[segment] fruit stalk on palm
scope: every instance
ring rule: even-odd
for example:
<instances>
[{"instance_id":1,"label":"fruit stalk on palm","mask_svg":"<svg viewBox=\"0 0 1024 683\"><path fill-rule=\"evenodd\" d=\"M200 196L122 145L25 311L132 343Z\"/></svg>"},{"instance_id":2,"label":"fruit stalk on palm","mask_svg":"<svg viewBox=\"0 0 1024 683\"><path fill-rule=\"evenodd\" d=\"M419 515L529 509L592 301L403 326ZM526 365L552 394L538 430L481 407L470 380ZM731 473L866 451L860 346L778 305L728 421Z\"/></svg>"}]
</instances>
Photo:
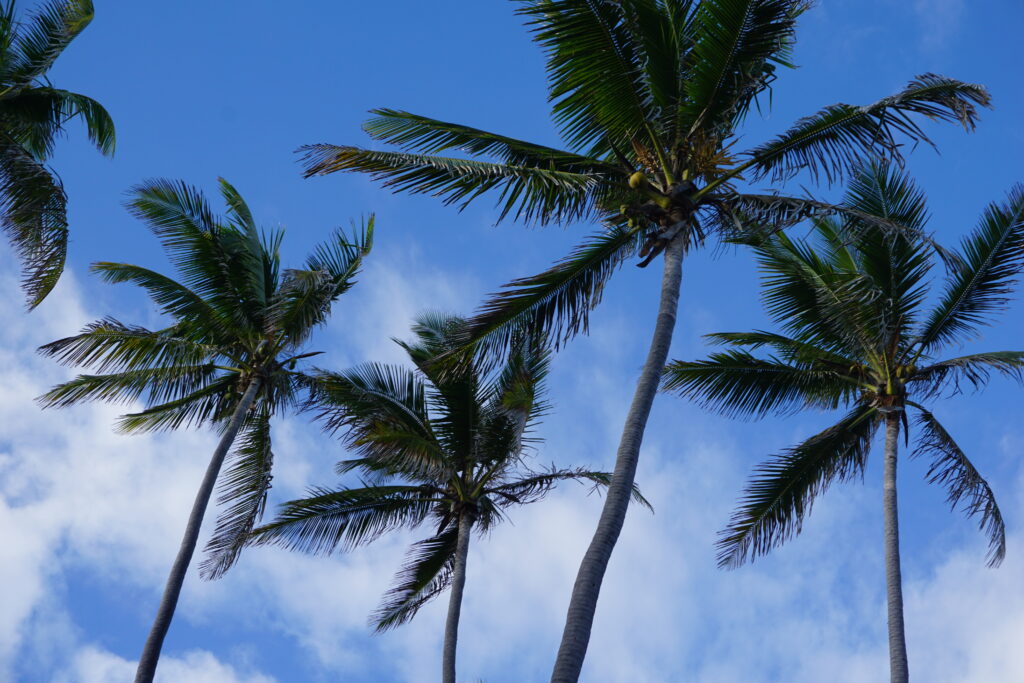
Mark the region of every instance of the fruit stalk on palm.
<instances>
[{"instance_id":1,"label":"fruit stalk on palm","mask_svg":"<svg viewBox=\"0 0 1024 683\"><path fill-rule=\"evenodd\" d=\"M747 149L737 147L743 121L755 104L769 104L769 89L780 67L790 67L796 19L808 6L801 0L524 0L519 7L547 56L553 117L564 138L564 150L393 109L378 109L364 127L375 140L398 148L378 150L322 144L305 147L307 175L352 171L367 173L394 191L431 194L462 208L485 194L497 195L499 215L539 224L587 221L604 226L546 272L513 281L485 303L467 330L467 344L486 354L528 330L544 331L558 344L587 329L590 311L599 303L606 284L621 265L637 257L643 266L662 256L664 269L655 330L623 431L605 507L575 583L552 681L572 683L580 676L603 576L624 520L645 427L673 333L684 253L711 240L778 231L812 217L831 215L896 230L904 228L895 220L761 187L767 182L780 183L802 172L814 179L839 180L864 157L879 155L898 160L905 149L928 140L922 120L953 122L971 130L989 97L984 88L934 74L920 75L897 93L867 105L834 104L802 118L779 136Z\"/></svg>"},{"instance_id":2,"label":"fruit stalk on palm","mask_svg":"<svg viewBox=\"0 0 1024 683\"><path fill-rule=\"evenodd\" d=\"M100 104L87 96L54 87L46 74L64 50L91 22L94 10L91 0L56 0L46 3L25 18L16 18L14 0L0 3L0 226L20 258L23 271L23 287L30 308L36 307L54 287L64 268L68 243L67 198L60 180L53 171L44 165L71 120L80 118L91 142L106 156L114 153L115 131L111 118Z\"/></svg>"},{"instance_id":3,"label":"fruit stalk on palm","mask_svg":"<svg viewBox=\"0 0 1024 683\"><path fill-rule=\"evenodd\" d=\"M455 349L464 333L465 321L450 315L421 316L414 328L415 342L402 344L415 369L369 363L343 373L321 373L311 405L328 431L341 433L344 442L358 457L339 463L338 474L359 474L361 486L311 490L308 497L286 503L275 520L252 533L255 544L274 544L309 553L329 553L365 545L392 531L430 526L433 534L411 546L407 561L371 621L379 632L411 620L422 606L450 588L442 661L442 682L455 683L457 641L471 535L487 532L515 507L538 501L561 481L572 480L606 487L610 474L579 469L531 470L526 464L526 448L537 442L531 431L545 410L543 383L548 371L549 353L535 337L518 340L503 359L476 359L460 364L453 372L436 361ZM647 504L634 488L633 498Z\"/></svg>"},{"instance_id":4,"label":"fruit stalk on palm","mask_svg":"<svg viewBox=\"0 0 1024 683\"><path fill-rule=\"evenodd\" d=\"M44 406L63 407L94 400L124 403L143 402L144 410L122 416L117 427L130 433L212 424L222 434L202 481L135 677L137 682L152 681L212 492L218 482L222 509L199 571L207 578L218 578L234 564L254 523L261 517L272 475L271 417L299 401L309 383L299 363L313 354L302 349L314 330L327 319L333 302L350 287L372 243L373 219L350 238L339 232L313 252L301 269L281 269L279 252L283 231L261 232L243 198L223 179L220 189L229 211L226 218L216 216L202 193L184 184L160 180L135 187L128 208L156 234L180 276L177 280L143 267L121 263L96 263L92 269L110 283L128 282L143 288L169 322L163 329L151 330L107 318L91 324L82 333L44 345L40 351L64 364L90 367L99 374L82 375L51 390L40 399ZM233 446L234 450L223 478L220 470Z\"/></svg>"},{"instance_id":5,"label":"fruit stalk on palm","mask_svg":"<svg viewBox=\"0 0 1024 683\"><path fill-rule=\"evenodd\" d=\"M884 429L883 508L891 680L904 683L909 676L903 616L896 479L899 435L917 434L910 455L929 459L928 481L946 487L949 503L977 519L989 542L989 564L998 565L1005 553L1004 523L991 487L931 411L931 403L946 393L982 388L993 373L1024 380L1024 351L979 352L952 358L941 355L945 348L964 345L1003 308L1024 263L1024 186L1015 187L1004 202L990 204L977 228L948 260L955 265L941 284L936 306L927 305L927 281L932 267L933 245L918 236L926 226L925 198L910 180L883 163L865 167L851 183L844 203L861 211L910 225L915 231L890 235L866 225L844 226L830 219L816 222L813 242L791 240L781 235L757 242L755 247L764 276L764 301L780 332L718 333L709 338L729 347L701 361L669 363L663 387L725 414L748 417L807 409L846 409L841 421L758 466L719 544L721 566L733 567L771 550L799 532L814 502L833 483L863 476L873 436Z\"/></svg>"}]
</instances>

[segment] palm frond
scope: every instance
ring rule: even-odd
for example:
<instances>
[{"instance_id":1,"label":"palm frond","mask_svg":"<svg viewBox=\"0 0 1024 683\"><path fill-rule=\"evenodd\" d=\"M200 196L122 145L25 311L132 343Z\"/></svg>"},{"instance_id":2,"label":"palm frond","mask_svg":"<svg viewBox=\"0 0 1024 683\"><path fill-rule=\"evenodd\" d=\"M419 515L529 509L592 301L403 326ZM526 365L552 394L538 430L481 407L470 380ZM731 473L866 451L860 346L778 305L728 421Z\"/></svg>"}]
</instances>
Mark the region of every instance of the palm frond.
<instances>
[{"instance_id":1,"label":"palm frond","mask_svg":"<svg viewBox=\"0 0 1024 683\"><path fill-rule=\"evenodd\" d=\"M635 140L647 148L664 150L665 146L648 123L652 118L651 95L647 90L641 48L627 21L623 3L598 0L524 0L516 11L526 18L527 25L546 54L550 98L553 102L553 117L570 147L576 149L590 148L589 156L602 156L610 151L610 143L621 149L629 149Z\"/></svg>"},{"instance_id":2,"label":"palm frond","mask_svg":"<svg viewBox=\"0 0 1024 683\"><path fill-rule=\"evenodd\" d=\"M374 218L372 214L367 222L350 238L341 230L336 231L330 240L318 246L307 260L305 270L286 270L267 317L269 325L285 334L293 347L307 340L314 328L324 322L330 313L332 303L355 284L355 278L372 247Z\"/></svg>"},{"instance_id":3,"label":"palm frond","mask_svg":"<svg viewBox=\"0 0 1024 683\"><path fill-rule=\"evenodd\" d=\"M1016 277L1024 266L1024 185L1016 185L1003 203L994 202L987 207L978 227L963 240L960 251L963 264L950 278L938 304L925 322L916 342L923 353L927 353L936 346L962 339L990 321L996 313L1003 309L1016 283Z\"/></svg>"},{"instance_id":4,"label":"palm frond","mask_svg":"<svg viewBox=\"0 0 1024 683\"><path fill-rule=\"evenodd\" d=\"M396 145L406 151L420 154L435 155L448 150L457 150L471 155L491 158L511 166L533 166L572 173L599 176L615 176L624 181L626 172L620 165L466 126L390 109L377 109L369 112L374 116L364 124L364 129L374 139Z\"/></svg>"},{"instance_id":5,"label":"palm frond","mask_svg":"<svg viewBox=\"0 0 1024 683\"><path fill-rule=\"evenodd\" d=\"M857 406L838 423L794 447L789 449L758 466L745 489L739 505L717 543L719 566L736 567L748 560L763 555L798 534L815 501L834 481L845 481L863 473L872 439L879 423L875 409L871 407Z\"/></svg>"},{"instance_id":6,"label":"palm frond","mask_svg":"<svg viewBox=\"0 0 1024 683\"><path fill-rule=\"evenodd\" d=\"M8 77L17 85L24 85L44 76L57 58L64 50L92 21L94 14L92 0L51 0L40 7L20 26L11 49L11 64L7 67Z\"/></svg>"},{"instance_id":7,"label":"palm frond","mask_svg":"<svg viewBox=\"0 0 1024 683\"><path fill-rule=\"evenodd\" d=\"M72 119L80 117L85 125L87 136L102 154L111 155L114 150L116 139L115 127L109 114L97 101L84 95L51 87L29 87L0 100L0 114L4 119L5 130L39 161L51 156L57 137L65 131L65 124Z\"/></svg>"},{"instance_id":8,"label":"palm frond","mask_svg":"<svg viewBox=\"0 0 1024 683\"><path fill-rule=\"evenodd\" d=\"M993 567L999 565L1005 557L1006 548L1005 525L994 494L989 485L933 414L916 404L919 411L915 419L916 425L922 429L914 451L914 456L930 457L931 462L927 476L928 482L944 486L948 492L947 501L953 510L960 504L967 517L977 517L980 531L987 536L989 541L988 566Z\"/></svg>"},{"instance_id":9,"label":"palm frond","mask_svg":"<svg viewBox=\"0 0 1024 683\"><path fill-rule=\"evenodd\" d=\"M859 388L857 381L835 368L823 369L786 363L774 357L759 358L743 350L732 349L712 354L705 361L672 361L665 367L661 390L673 392L694 401L703 407L731 417L755 418L771 413L788 413L807 407L833 409L856 394Z\"/></svg>"},{"instance_id":10,"label":"palm frond","mask_svg":"<svg viewBox=\"0 0 1024 683\"><path fill-rule=\"evenodd\" d=\"M214 531L205 548L206 556L199 568L201 577L210 580L220 578L235 564L255 524L262 517L272 477L271 472L274 456L272 451L270 411L264 403L255 415L249 416L231 456L231 460L218 481L218 504L224 508L218 517Z\"/></svg>"},{"instance_id":11,"label":"palm frond","mask_svg":"<svg viewBox=\"0 0 1024 683\"><path fill-rule=\"evenodd\" d=\"M926 398L936 396L948 389L955 394L961 392L964 384L968 384L972 390L977 390L986 385L992 373L995 372L1020 382L1024 382L1024 352L1016 351L1000 351L974 354L938 361L916 371L907 381L915 393Z\"/></svg>"},{"instance_id":12,"label":"palm frond","mask_svg":"<svg viewBox=\"0 0 1024 683\"><path fill-rule=\"evenodd\" d=\"M122 433L138 433L175 430L185 426L197 426L210 423L221 423L232 414L242 395L239 386L239 377L234 373L225 373L193 392L165 402L152 405L141 411L120 416L115 427Z\"/></svg>"},{"instance_id":13,"label":"palm frond","mask_svg":"<svg viewBox=\"0 0 1024 683\"><path fill-rule=\"evenodd\" d=\"M395 585L385 594L380 605L371 616L370 620L376 631L382 632L401 625L412 619L421 607L450 586L458 533L458 526L450 526L434 537L415 542L407 554L403 568L399 571L394 580Z\"/></svg>"},{"instance_id":14,"label":"palm frond","mask_svg":"<svg viewBox=\"0 0 1024 683\"><path fill-rule=\"evenodd\" d=\"M569 222L586 217L593 212L598 181L594 176L552 169L549 165L510 165L473 160L398 152L365 150L356 147L316 144L300 148L306 177L344 171L359 171L367 174L395 192L426 193L442 198L445 204L458 204L461 210L478 197L492 190L497 192L497 204L500 210L499 221L510 215L531 222Z\"/></svg>"},{"instance_id":15,"label":"palm frond","mask_svg":"<svg viewBox=\"0 0 1024 683\"><path fill-rule=\"evenodd\" d=\"M122 263L98 262L91 265L90 271L99 275L103 281L114 284L129 282L145 289L151 300L159 306L162 312L180 321L191 321L197 324L190 328L218 338L232 331L233 322L224 316L200 296L187 287L169 277L143 267Z\"/></svg>"},{"instance_id":16,"label":"palm frond","mask_svg":"<svg viewBox=\"0 0 1024 683\"><path fill-rule=\"evenodd\" d=\"M365 364L342 373L321 373L316 376L316 384L310 406L326 430L332 432L343 431L342 439L361 457L377 461L396 474L433 479L447 477L449 466L434 434L426 403L426 386L415 374L404 368L379 364Z\"/></svg>"},{"instance_id":17,"label":"palm frond","mask_svg":"<svg viewBox=\"0 0 1024 683\"><path fill-rule=\"evenodd\" d=\"M804 0L703 0L696 11L693 32L696 40L688 57L687 101L682 111L683 123L690 131L703 130L712 136L721 137L730 133L743 118L755 97L770 86L777 66L790 67L791 48L794 42L796 18L810 5Z\"/></svg>"},{"instance_id":18,"label":"palm frond","mask_svg":"<svg viewBox=\"0 0 1024 683\"><path fill-rule=\"evenodd\" d=\"M338 549L347 550L372 542L389 531L399 528L413 528L424 520L438 499L436 491L428 487L390 485L336 490L321 488L310 489L306 498L290 501L282 505L273 521L254 530L250 542L256 545L274 544L302 552L319 555L332 553Z\"/></svg>"},{"instance_id":19,"label":"palm frond","mask_svg":"<svg viewBox=\"0 0 1024 683\"><path fill-rule=\"evenodd\" d=\"M55 286L63 270L66 257L68 233L66 210L67 199L60 181L45 167L35 160L23 146L2 134L0 143L0 226L17 253L22 266L22 288L26 295L30 309L38 305Z\"/></svg>"},{"instance_id":20,"label":"palm frond","mask_svg":"<svg viewBox=\"0 0 1024 683\"><path fill-rule=\"evenodd\" d=\"M640 248L641 228L614 228L594 235L549 269L537 275L512 281L504 289L484 302L470 321L467 330L467 339L484 351L505 347L529 330L543 334L553 341L556 347L588 329L589 312L598 305L610 276Z\"/></svg>"},{"instance_id":21,"label":"palm frond","mask_svg":"<svg viewBox=\"0 0 1024 683\"><path fill-rule=\"evenodd\" d=\"M485 488L484 492L490 495L499 497L503 505L515 504L520 505L532 503L542 499L561 481L571 480L583 483L590 482L596 489L609 487L611 480L611 473L587 470L583 468L569 469L559 469L552 466L550 471L520 475L510 481L506 481ZM631 498L633 502L642 505L653 512L653 507L635 483L632 488Z\"/></svg>"},{"instance_id":22,"label":"palm frond","mask_svg":"<svg viewBox=\"0 0 1024 683\"><path fill-rule=\"evenodd\" d=\"M45 407L66 407L80 403L100 400L113 403L128 404L144 396L149 406L175 400L205 389L217 378L217 370L210 364L144 368L100 375L80 375L73 379L58 385L37 399Z\"/></svg>"},{"instance_id":23,"label":"palm frond","mask_svg":"<svg viewBox=\"0 0 1024 683\"><path fill-rule=\"evenodd\" d=\"M54 341L40 347L39 352L63 365L73 365L92 368L99 372L162 368L203 364L212 360L222 353L220 349L185 338L179 334L183 329L177 326L158 331L151 331L143 327L126 325L112 318L106 318L87 325L80 334Z\"/></svg>"},{"instance_id":24,"label":"palm frond","mask_svg":"<svg viewBox=\"0 0 1024 683\"><path fill-rule=\"evenodd\" d=\"M866 106L843 104L832 105L811 116L801 119L785 133L749 151L750 163L758 177L771 176L777 180L784 180L806 169L814 178L823 175L829 183L859 166L867 159L877 157L902 161L901 146L906 142L931 144L930 139L914 118L920 116L933 120L957 123L972 131L978 118L978 106L989 106L990 96L982 86L969 84L933 74L923 74L910 82L903 91Z\"/></svg>"}]
</instances>

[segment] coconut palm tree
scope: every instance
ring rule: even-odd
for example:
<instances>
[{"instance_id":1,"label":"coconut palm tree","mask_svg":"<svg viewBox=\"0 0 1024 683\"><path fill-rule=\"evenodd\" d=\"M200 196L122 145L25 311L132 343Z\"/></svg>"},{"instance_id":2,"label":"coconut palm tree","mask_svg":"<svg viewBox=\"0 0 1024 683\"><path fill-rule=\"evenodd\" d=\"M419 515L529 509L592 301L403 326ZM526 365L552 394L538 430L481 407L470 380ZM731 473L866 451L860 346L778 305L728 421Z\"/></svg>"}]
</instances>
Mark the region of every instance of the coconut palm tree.
<instances>
[{"instance_id":1,"label":"coconut palm tree","mask_svg":"<svg viewBox=\"0 0 1024 683\"><path fill-rule=\"evenodd\" d=\"M372 245L373 217L349 239L340 230L309 256L302 269L281 270L279 252L283 231L261 232L244 200L232 185L221 179L220 190L227 207L227 218L216 216L202 193L183 183L158 179L135 187L128 205L132 213L150 226L181 276L177 280L137 265L101 262L92 269L110 283L128 282L143 288L160 311L170 318L170 325L156 331L106 318L88 325L80 334L44 345L40 350L63 364L85 366L99 373L79 376L52 389L40 399L45 407L63 407L94 400L130 403L141 399L146 409L122 416L117 427L129 433L214 424L222 435L202 480L149 637L141 657L135 681L151 682L212 493L229 450L238 441L232 459L219 485L219 502L223 507L199 571L207 578L218 578L233 565L254 523L261 517L272 474L271 418L297 401L306 383L298 362L314 354L302 351L313 330L327 319L333 302L353 285L355 276Z\"/></svg>"},{"instance_id":2,"label":"coconut palm tree","mask_svg":"<svg viewBox=\"0 0 1024 683\"><path fill-rule=\"evenodd\" d=\"M530 430L544 411L543 388L550 355L535 339L519 342L501 363L463 362L456 371L447 371L435 361L455 347L466 321L447 315L424 315L416 321L414 343L401 343L416 369L369 363L343 373L321 373L313 403L328 432L342 431L345 443L359 457L339 462L338 474L357 472L365 479L360 487L313 488L306 498L285 503L275 521L254 531L254 544L274 544L309 553L329 553L370 543L388 532L431 524L432 536L413 544L391 590L370 620L379 632L407 622L426 603L451 587L444 640L442 671L443 683L455 683L456 646L470 540L473 532L485 533L502 520L510 508L539 501L561 480L575 480L606 487L610 474L577 469L529 470L524 463L524 448L531 443ZM634 487L633 499L647 504Z\"/></svg>"},{"instance_id":3,"label":"coconut palm tree","mask_svg":"<svg viewBox=\"0 0 1024 683\"><path fill-rule=\"evenodd\" d=\"M698 362L671 362L665 370L664 388L728 415L753 416L811 408L848 411L839 422L763 463L755 471L730 522L718 543L720 564L731 568L765 553L798 533L815 500L834 482L863 476L872 440L879 427L885 432L883 500L889 639L892 681L909 680L903 618L896 491L897 445L901 431L909 438L908 410L913 411L916 440L910 454L930 459L927 481L946 487L949 503L977 519L989 542L989 565L998 565L1005 553L1004 523L993 493L987 482L931 411L930 403L947 391L984 387L992 372L1024 380L1024 351L985 352L949 358L940 355L945 347L963 345L1002 308L1024 263L1024 186L1016 186L1003 203L990 204L977 229L964 240L951 273L940 283L937 304L926 304L932 251L923 241L906 234L886 235L871 229L852 234L828 219L817 222L813 243L776 236L755 247L764 275L766 308L782 332L720 333L709 337L730 347ZM845 202L859 210L890 218L923 230L927 217L924 197L911 181L885 164L866 167L850 184Z\"/></svg>"},{"instance_id":4,"label":"coconut palm tree","mask_svg":"<svg viewBox=\"0 0 1024 683\"><path fill-rule=\"evenodd\" d=\"M89 138L104 155L113 154L115 144L115 128L107 112L98 102L84 95L53 87L46 74L61 53L91 22L94 12L91 0L55 0L44 4L34 13L20 19L15 17L15 0L7 0L0 5L0 225L18 254L23 266L23 286L30 308L35 307L53 289L64 268L68 237L65 193L58 176L43 164L51 156L57 138L65 132L67 123L74 118L82 119Z\"/></svg>"},{"instance_id":5,"label":"coconut palm tree","mask_svg":"<svg viewBox=\"0 0 1024 683\"><path fill-rule=\"evenodd\" d=\"M605 227L544 273L514 281L484 305L467 332L476 347L502 345L526 328L541 329L560 344L587 327L589 311L599 303L605 285L621 265L637 256L642 267L663 254L664 273L652 342L625 423L605 507L575 583L552 680L561 683L577 681L583 663L602 579L624 520L643 434L673 334L683 255L713 237L747 231L752 225L777 230L815 215L851 210L773 191L749 190L750 184L785 181L801 171L832 181L842 176L860 160L875 154L899 159L904 144L928 140L918 121L924 118L975 126L978 107L990 101L986 89L933 74L918 75L902 90L865 107L837 103L801 119L779 136L745 150L737 146L742 123L753 107L769 104L769 89L780 67L790 66L796 20L808 6L807 0L520 0L520 10L546 53L554 118L566 144L560 149L393 109L376 110L364 128L375 140L398 147L393 151L321 144L304 147L306 175L351 171L367 173L395 191L433 194L462 208L485 193L496 194L500 215L537 223L600 221Z\"/></svg>"}]
</instances>

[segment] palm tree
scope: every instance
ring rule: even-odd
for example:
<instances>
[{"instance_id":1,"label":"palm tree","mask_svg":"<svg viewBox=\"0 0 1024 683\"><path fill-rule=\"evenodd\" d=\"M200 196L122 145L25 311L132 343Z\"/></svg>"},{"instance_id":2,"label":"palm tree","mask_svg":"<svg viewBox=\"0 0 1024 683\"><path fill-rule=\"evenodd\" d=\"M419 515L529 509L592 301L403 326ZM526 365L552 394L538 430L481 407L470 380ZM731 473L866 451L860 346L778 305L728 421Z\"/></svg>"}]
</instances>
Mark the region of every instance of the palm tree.
<instances>
[{"instance_id":1,"label":"palm tree","mask_svg":"<svg viewBox=\"0 0 1024 683\"><path fill-rule=\"evenodd\" d=\"M21 21L15 18L15 0L7 0L0 5L0 225L18 254L23 266L23 286L30 308L36 307L54 287L64 268L68 237L65 193L58 176L43 164L51 156L56 142L70 120L79 116L84 123L88 137L104 155L112 155L115 145L115 128L107 112L98 102L84 95L53 87L46 76L49 69L64 50L91 22L94 12L91 0L52 0Z\"/></svg>"},{"instance_id":2,"label":"palm tree","mask_svg":"<svg viewBox=\"0 0 1024 683\"><path fill-rule=\"evenodd\" d=\"M219 502L223 507L199 571L207 578L218 578L232 566L255 522L261 517L272 475L271 417L296 402L307 381L296 363L314 354L302 350L313 330L327 319L334 300L348 290L372 244L373 218L349 240L340 230L311 254L302 269L281 270L279 252L283 231L260 232L246 203L233 186L221 179L220 190L229 212L226 218L215 216L203 193L183 183L157 179L134 188L128 208L156 234L180 275L179 281L134 264L95 263L92 270L111 283L130 282L144 289L157 307L172 320L167 327L154 331L108 318L90 324L80 334L44 345L40 351L63 364L91 367L100 374L81 375L52 389L40 399L44 406L63 407L94 400L128 403L141 399L146 409L123 416L117 425L122 432L142 432L213 423L222 434L200 486L153 625L140 659L136 682L151 682L208 504L229 448L238 440L232 460L219 486Z\"/></svg>"},{"instance_id":3,"label":"palm tree","mask_svg":"<svg viewBox=\"0 0 1024 683\"><path fill-rule=\"evenodd\" d=\"M606 487L610 474L577 469L528 470L523 463L524 449L533 440L528 433L546 408L542 396L550 355L536 340L518 344L502 363L463 362L457 371L445 371L435 360L454 349L466 321L447 315L420 316L414 327L415 343L401 343L416 369L369 363L343 373L321 373L313 404L329 432L343 430L345 443L360 457L339 462L338 474L357 472L365 479L361 487L313 488L308 497L283 504L277 519L253 532L254 544L272 543L308 553L329 553L370 543L388 532L431 524L437 531L410 547L407 560L371 621L379 632L409 621L424 604L451 587L444 640L442 672L443 683L455 683L455 655L469 544L473 531L484 533L504 518L509 508L539 501L561 480L578 480ZM633 498L647 504L634 487Z\"/></svg>"},{"instance_id":4,"label":"palm tree","mask_svg":"<svg viewBox=\"0 0 1024 683\"><path fill-rule=\"evenodd\" d=\"M916 442L911 454L931 459L927 480L945 487L951 507L961 505L966 515L976 517L989 542L989 565L998 565L1005 554L1004 523L991 488L927 405L948 390L980 389L994 372L1024 380L1024 351L983 352L941 360L942 348L964 344L1005 305L1016 276L1024 266L1024 185L1013 188L1004 204L992 203L953 259L956 265L941 284L937 305L925 305L932 252L925 242L907 235L885 235L874 229L852 234L828 219L816 223L814 244L776 236L755 247L764 273L766 308L783 332L719 333L709 338L732 347L697 362L673 362L666 367L664 387L728 415L753 416L811 408L848 410L838 423L761 464L755 471L728 526L718 542L720 565L732 568L765 553L798 533L815 500L833 483L863 476L872 438L881 426L885 432L883 503L891 681L909 680L902 607L896 488L897 444L901 430L909 437L908 409L915 411ZM909 179L883 164L866 167L850 184L845 202L852 207L923 229L926 221L925 198ZM763 348L771 352L756 356L753 351Z\"/></svg>"},{"instance_id":5,"label":"palm tree","mask_svg":"<svg viewBox=\"0 0 1024 683\"><path fill-rule=\"evenodd\" d=\"M773 191L746 191L746 183L786 180L801 171L832 181L846 174L861 159L875 154L901 159L902 143L929 140L917 122L921 117L975 127L977 107L990 102L986 89L933 74L920 75L899 92L866 106L834 104L804 118L775 138L744 151L737 148L740 126L754 105L762 106L779 67L789 66L797 18L809 7L807 0L520 0L520 9L547 55L553 115L566 143L564 150L401 111L378 109L364 128L376 140L397 146L397 151L319 144L304 148L307 176L352 170L367 173L395 191L433 194L462 208L488 191L496 192L501 219L509 216L540 224L599 220L605 227L544 273L514 281L484 304L467 331L474 346L502 346L525 329L541 329L559 344L587 328L589 311L598 304L607 282L622 264L639 255L641 267L664 253L664 272L653 339L625 423L605 507L576 579L552 680L561 683L576 682L582 667L602 579L623 523L644 431L674 330L683 255L711 237L730 236L758 225L776 231L812 216L836 212L850 217L852 210ZM860 216L864 220L896 227L873 216Z\"/></svg>"}]
</instances>

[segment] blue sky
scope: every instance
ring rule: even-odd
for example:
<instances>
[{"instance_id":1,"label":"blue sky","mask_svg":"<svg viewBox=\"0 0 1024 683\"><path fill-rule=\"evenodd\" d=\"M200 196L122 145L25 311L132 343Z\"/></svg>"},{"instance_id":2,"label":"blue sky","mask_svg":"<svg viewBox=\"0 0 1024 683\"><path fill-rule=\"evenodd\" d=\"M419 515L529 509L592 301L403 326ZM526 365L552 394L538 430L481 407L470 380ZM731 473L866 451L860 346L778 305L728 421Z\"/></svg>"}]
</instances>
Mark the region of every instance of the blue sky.
<instances>
[{"instance_id":1,"label":"blue sky","mask_svg":"<svg viewBox=\"0 0 1024 683\"><path fill-rule=\"evenodd\" d=\"M127 261L167 271L156 241L121 207L127 188L148 177L181 178L214 194L218 175L236 184L263 224L286 226L285 261L296 262L332 228L371 211L378 216L377 244L364 274L311 345L327 352L323 364L341 368L366 360L399 361L391 336L406 336L410 319L425 308L470 312L482 296L511 278L540 271L593 228L585 225L540 230L502 223L486 200L460 213L429 197L392 196L358 175L301 180L294 150L307 142L368 143L359 126L371 107L395 107L556 145L557 135L548 118L542 56L507 2L276 3L99 2L96 21L56 64L53 82L99 99L116 119L119 151L112 161L95 154L74 127L53 161L68 188L73 236L68 272L55 294L29 316L13 295L0 302L4 325L0 332L0 536L0 679L80 682L129 680L214 437L207 431L131 438L111 433L116 408L95 405L43 415L30 400L69 373L33 355L32 349L105 314L146 325L158 319L139 292L96 282L86 270L94 260ZM811 414L750 424L720 419L666 395L655 405L637 476L658 512L632 511L604 586L585 681L872 681L885 676L885 650L879 458L874 458L864 483L837 486L817 506L801 537L755 565L728 573L715 569L713 543L752 463L825 425L830 416ZM743 142L753 145L828 103L868 103L896 90L917 73L934 72L987 85L995 101L975 133L930 125L941 155L923 146L910 155L909 167L929 196L936 236L950 244L974 225L983 207L1021 179L1024 110L1018 42L1024 7L1011 0L969 4L964 0L825 0L801 20L795 70L779 75L769 116L750 119ZM207 584L190 574L157 678L168 681L436 681L445 604L441 600L400 631L372 637L365 622L414 536L391 538L347 556L312 559L265 548L250 552L224 580ZM923 681L1024 680L1024 656L1016 646L1024 621L1021 550L1024 541L1019 388L998 379L983 394L945 401L936 411L992 484L1010 524L1009 555L1002 569L984 569L984 542L971 523L948 511L942 491L923 484L924 462L905 460L900 475L910 668ZM460 649L460 678L491 683L545 679L554 654L572 579L600 508L598 498L568 486L475 544L471 556ZM627 266L612 284L587 336L557 356L538 463L611 468L618 432L653 321L658 272ZM763 326L755 269L747 253L707 251L688 259L673 358L703 356L702 333ZM271 502L286 500L312 484L332 484L331 466L343 453L301 417L287 416L276 423L278 465ZM1017 304L968 348L1020 349L1024 325ZM13 294L17 276L9 250L0 250L0 287Z\"/></svg>"}]
</instances>

